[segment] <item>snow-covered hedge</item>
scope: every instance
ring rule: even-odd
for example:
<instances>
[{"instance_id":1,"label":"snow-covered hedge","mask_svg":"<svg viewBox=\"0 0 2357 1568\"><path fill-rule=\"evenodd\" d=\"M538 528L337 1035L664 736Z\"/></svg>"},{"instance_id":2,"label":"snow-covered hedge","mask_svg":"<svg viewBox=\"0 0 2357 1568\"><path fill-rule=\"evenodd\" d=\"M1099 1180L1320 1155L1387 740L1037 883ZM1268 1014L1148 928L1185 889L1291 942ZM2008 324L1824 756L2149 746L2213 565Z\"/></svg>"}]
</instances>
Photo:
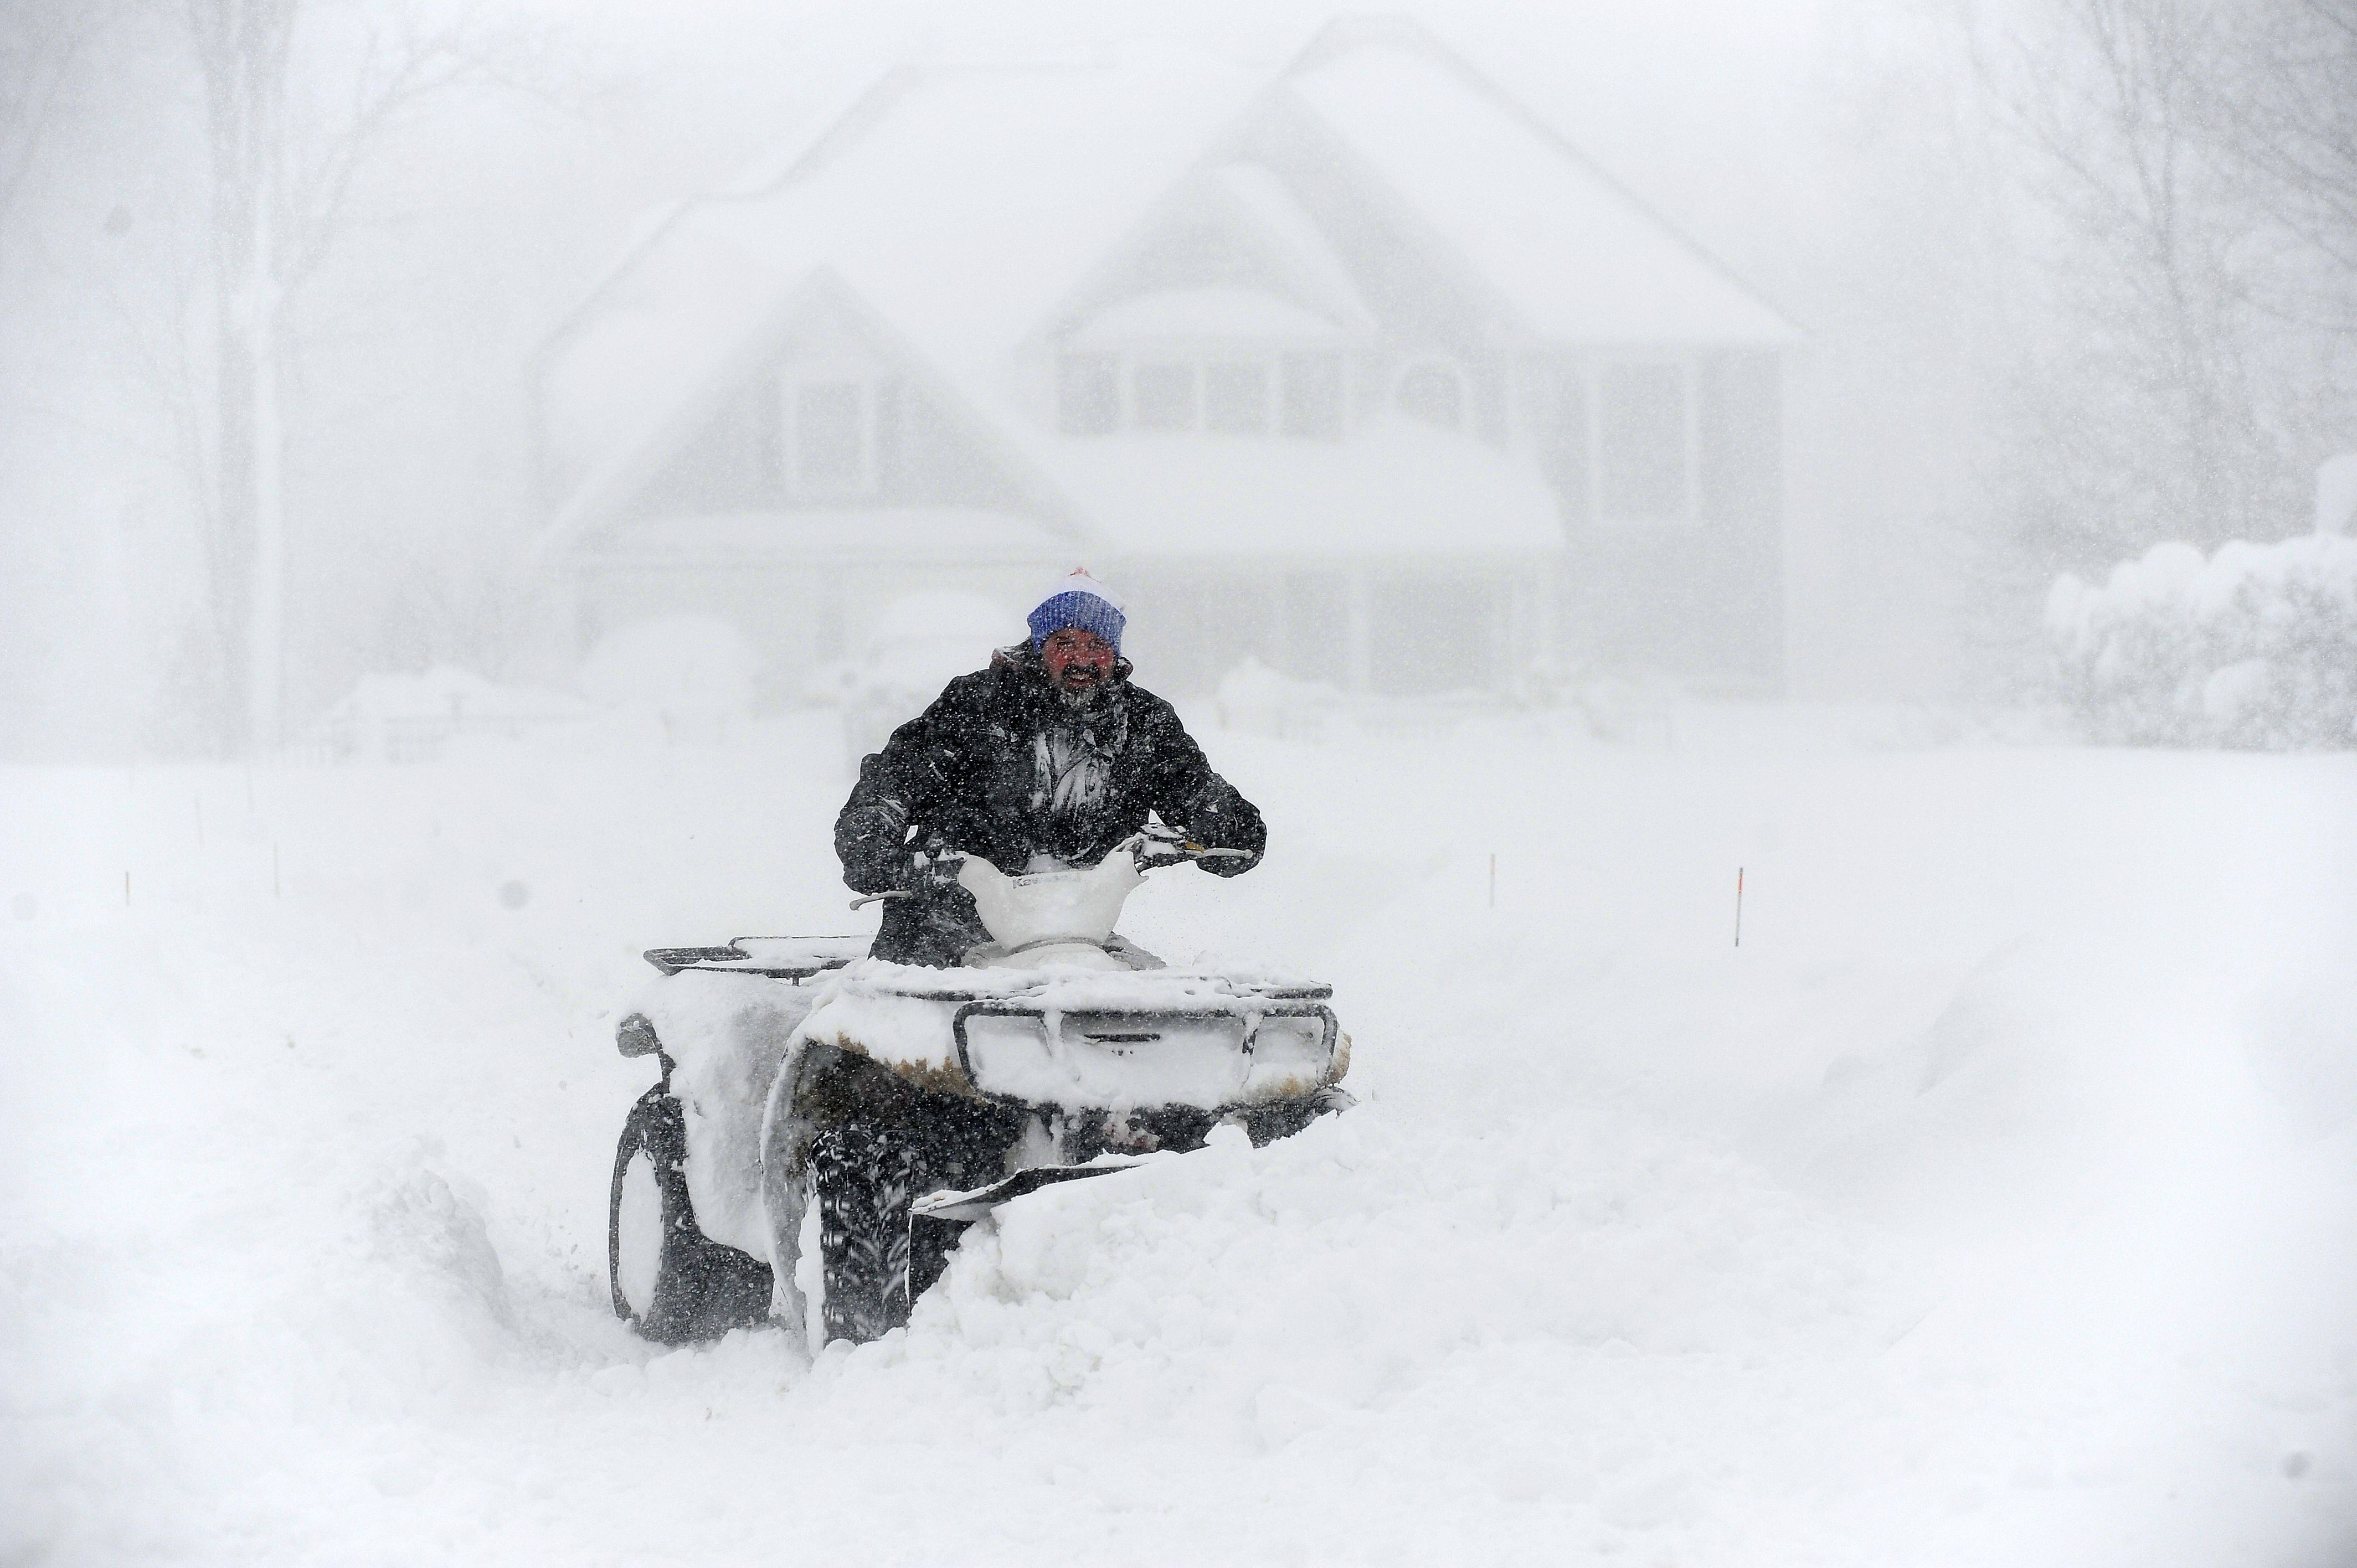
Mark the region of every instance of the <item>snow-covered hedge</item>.
<instances>
[{"instance_id":1,"label":"snow-covered hedge","mask_svg":"<svg viewBox=\"0 0 2357 1568\"><path fill-rule=\"evenodd\" d=\"M2062 575L2050 592L2045 618L2061 693L2094 737L2115 743L2215 746L2273 750L2357 746L2357 541L2319 534L2266 545L2230 542L2207 558L2190 543L2168 542L2115 568L2102 587Z\"/></svg>"}]
</instances>

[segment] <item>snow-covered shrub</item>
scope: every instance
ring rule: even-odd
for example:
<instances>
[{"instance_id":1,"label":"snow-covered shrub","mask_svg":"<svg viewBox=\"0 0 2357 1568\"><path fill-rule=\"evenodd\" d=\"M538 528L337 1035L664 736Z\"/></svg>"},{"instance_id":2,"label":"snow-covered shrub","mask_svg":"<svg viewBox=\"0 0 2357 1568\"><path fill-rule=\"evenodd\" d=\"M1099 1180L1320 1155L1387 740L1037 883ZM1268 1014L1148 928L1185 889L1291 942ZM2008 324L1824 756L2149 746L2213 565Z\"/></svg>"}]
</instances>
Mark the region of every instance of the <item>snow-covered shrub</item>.
<instances>
[{"instance_id":1,"label":"snow-covered shrub","mask_svg":"<svg viewBox=\"0 0 2357 1568\"><path fill-rule=\"evenodd\" d=\"M753 705L760 657L745 634L730 621L713 616L680 615L650 619L628 626L602 639L583 662L579 675L583 693L603 706L651 710L662 717L667 733L700 736L718 734L725 721L747 714Z\"/></svg>"},{"instance_id":2,"label":"snow-covered shrub","mask_svg":"<svg viewBox=\"0 0 2357 1568\"><path fill-rule=\"evenodd\" d=\"M2357 541L2314 534L2268 545L2230 542L2209 557L2182 542L2156 545L2139 560L2120 564L2100 588L2066 575L2050 591L2045 618L2061 694L2093 736L2108 742L2287 749L2357 746Z\"/></svg>"}]
</instances>

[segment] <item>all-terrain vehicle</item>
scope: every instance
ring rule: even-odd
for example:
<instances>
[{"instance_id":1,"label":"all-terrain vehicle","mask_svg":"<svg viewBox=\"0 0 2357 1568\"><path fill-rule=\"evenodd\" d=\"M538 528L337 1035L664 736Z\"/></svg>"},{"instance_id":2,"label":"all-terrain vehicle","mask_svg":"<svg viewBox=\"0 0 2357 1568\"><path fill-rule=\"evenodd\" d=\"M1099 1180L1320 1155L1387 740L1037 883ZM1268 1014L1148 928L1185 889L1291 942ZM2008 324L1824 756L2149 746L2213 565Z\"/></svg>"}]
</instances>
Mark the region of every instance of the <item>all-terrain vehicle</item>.
<instances>
[{"instance_id":1,"label":"all-terrain vehicle","mask_svg":"<svg viewBox=\"0 0 2357 1568\"><path fill-rule=\"evenodd\" d=\"M1256 974L1177 970L1113 933L1121 905L1146 871L1223 853L1149 831L1086 867L1052 866L1013 877L974 856L956 867L992 937L953 969L912 967L865 957L866 938L740 938L724 947L651 950L645 957L662 974L617 1031L625 1057L655 1056L662 1075L629 1115L610 1185L609 1273L615 1312L648 1337L674 1344L774 1318L801 1328L813 1352L828 1339L871 1340L907 1322L911 1302L938 1278L960 1231L996 1206L1051 1183L1114 1172L1146 1152L1195 1150L1224 1121L1265 1144L1351 1102L1340 1085L1351 1056L1325 986Z\"/></svg>"}]
</instances>

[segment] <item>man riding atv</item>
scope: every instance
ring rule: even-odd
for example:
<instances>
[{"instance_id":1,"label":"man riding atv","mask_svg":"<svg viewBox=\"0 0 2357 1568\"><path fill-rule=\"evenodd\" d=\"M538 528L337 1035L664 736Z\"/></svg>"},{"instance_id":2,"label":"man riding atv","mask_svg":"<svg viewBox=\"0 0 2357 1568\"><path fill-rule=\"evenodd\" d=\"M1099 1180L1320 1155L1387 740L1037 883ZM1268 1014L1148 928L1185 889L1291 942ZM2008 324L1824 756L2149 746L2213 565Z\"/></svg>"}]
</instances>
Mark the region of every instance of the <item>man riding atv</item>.
<instances>
[{"instance_id":1,"label":"man riding atv","mask_svg":"<svg viewBox=\"0 0 2357 1568\"><path fill-rule=\"evenodd\" d=\"M1266 838L1258 811L1212 769L1168 703L1130 682L1131 664L1118 654L1125 617L1112 591L1082 569L1065 577L1028 615L1031 640L996 652L986 669L953 680L925 713L897 729L880 753L867 757L835 827L835 846L853 889L888 899L872 956L905 963L946 967L987 940L972 895L956 881L955 856L977 855L1009 875L1092 864L1146 825L1149 812L1193 844L1243 853L1202 859L1203 869L1232 876L1257 864Z\"/></svg>"},{"instance_id":2,"label":"man riding atv","mask_svg":"<svg viewBox=\"0 0 2357 1568\"><path fill-rule=\"evenodd\" d=\"M1199 1149L1224 1124L1264 1144L1345 1106L1350 1048L1324 984L1250 968L1171 967L1115 932L1123 900L1146 875L1189 865L1228 876L1256 864L1266 838L1259 812L1211 768L1166 702L1129 683L1120 606L1101 583L1076 571L1028 617L1033 637L958 680L866 761L835 831L848 884L888 903L877 938L740 938L724 947L652 949L645 956L662 974L616 1031L624 1056L655 1058L662 1073L625 1122L610 1187L609 1277L616 1312L646 1337L676 1343L770 1319L800 1326L813 1354L831 1340L868 1341L902 1326L966 1227L1049 1184L1110 1175L1142 1158Z\"/></svg>"}]
</instances>

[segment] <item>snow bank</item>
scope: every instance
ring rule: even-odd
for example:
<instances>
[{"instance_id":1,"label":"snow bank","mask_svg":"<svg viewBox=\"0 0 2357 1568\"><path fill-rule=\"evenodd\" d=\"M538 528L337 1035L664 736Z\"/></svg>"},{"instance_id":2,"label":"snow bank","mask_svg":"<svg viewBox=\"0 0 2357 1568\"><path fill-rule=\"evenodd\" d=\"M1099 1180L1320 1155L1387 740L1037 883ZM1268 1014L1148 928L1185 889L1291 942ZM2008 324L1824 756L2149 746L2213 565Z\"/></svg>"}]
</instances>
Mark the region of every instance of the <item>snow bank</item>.
<instances>
[{"instance_id":1,"label":"snow bank","mask_svg":"<svg viewBox=\"0 0 2357 1568\"><path fill-rule=\"evenodd\" d=\"M1216 711L1222 728L1281 739L1316 740L1327 736L1346 705L1343 692L1329 682L1289 678L1248 655L1222 677L1216 692Z\"/></svg>"},{"instance_id":2,"label":"snow bank","mask_svg":"<svg viewBox=\"0 0 2357 1568\"><path fill-rule=\"evenodd\" d=\"M615 1133L656 1067L617 1055L612 1030L648 977L639 949L849 926L827 833L844 786L817 713L732 729L724 746L555 751L536 742L389 769L0 769L0 1562L102 1563L937 1563L1822 1564L1826 1568L2164 1568L2342 1563L2357 1533L2357 757L2178 754L2047 746L1816 755L1789 745L1717 759L1551 737L1535 722L1306 744L1211 735L1214 762L1270 815L1273 854L1250 877L1158 876L1134 895L1123 924L1183 972L1253 956L1334 983L1361 1106L1271 1148L1216 1147L1019 1200L968 1241L904 1334L809 1360L782 1328L672 1352L634 1340L611 1317L603 1256ZM719 1028L750 998L701 981L676 991ZM1730 943L1735 866L1749 867L1742 948Z\"/></svg>"},{"instance_id":3,"label":"snow bank","mask_svg":"<svg viewBox=\"0 0 2357 1568\"><path fill-rule=\"evenodd\" d=\"M2062 693L2093 736L2113 743L2214 746L2271 750L2357 746L2357 541L2318 534L2266 545L2232 541L2208 558L2182 542L2156 545L2139 560L2118 564L2100 588L2066 574L2050 589L2045 618Z\"/></svg>"},{"instance_id":4,"label":"snow bank","mask_svg":"<svg viewBox=\"0 0 2357 1568\"><path fill-rule=\"evenodd\" d=\"M456 737L518 738L539 728L580 722L593 712L582 700L567 693L530 687L502 685L455 666L437 666L423 671L365 675L308 729L291 750L317 760L424 761L436 757Z\"/></svg>"}]
</instances>

